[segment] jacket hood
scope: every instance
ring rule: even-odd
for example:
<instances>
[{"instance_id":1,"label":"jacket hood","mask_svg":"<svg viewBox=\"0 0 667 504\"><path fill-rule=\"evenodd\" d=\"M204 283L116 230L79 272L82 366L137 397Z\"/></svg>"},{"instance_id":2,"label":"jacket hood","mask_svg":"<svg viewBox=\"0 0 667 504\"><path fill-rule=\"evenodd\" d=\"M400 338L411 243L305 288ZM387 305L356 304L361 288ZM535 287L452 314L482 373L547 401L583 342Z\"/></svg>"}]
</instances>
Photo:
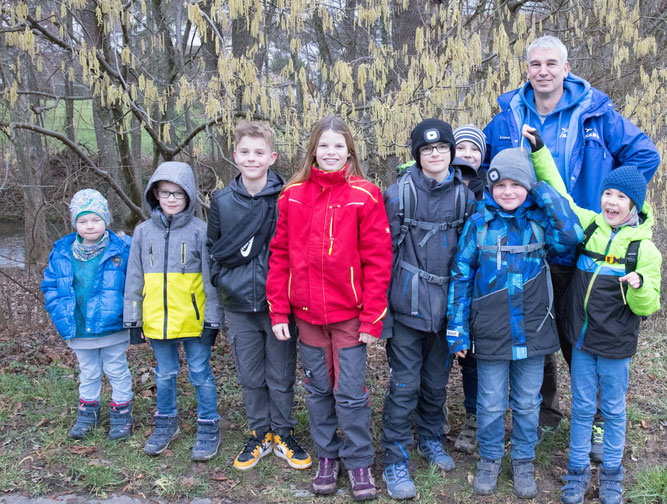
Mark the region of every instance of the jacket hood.
<instances>
[{"instance_id":1,"label":"jacket hood","mask_svg":"<svg viewBox=\"0 0 667 504\"><path fill-rule=\"evenodd\" d=\"M571 73L565 78L563 83L564 89L564 93L556 107L552 113L556 113L577 105L584 100L592 87L589 82ZM520 97L523 104L534 113L538 113L535 107L534 92L531 82L527 82L519 91Z\"/></svg>"},{"instance_id":2,"label":"jacket hood","mask_svg":"<svg viewBox=\"0 0 667 504\"><path fill-rule=\"evenodd\" d=\"M285 179L280 175L272 170L267 170L267 181L265 187L253 197L260 197L272 195L280 193L285 183ZM249 196L248 192L244 186L242 180L242 175L239 173L229 184L230 190L245 196Z\"/></svg>"},{"instance_id":3,"label":"jacket hood","mask_svg":"<svg viewBox=\"0 0 667 504\"><path fill-rule=\"evenodd\" d=\"M185 222L194 215L196 203L197 190L193 171L188 164L174 161L161 163L152 175L148 183L144 194L144 198L151 212L151 216L155 215L155 211L160 207L159 202L153 193L153 189L156 183L160 181L167 181L179 185L186 193L188 197L188 202L186 208L180 213L174 216L172 222L177 221L181 221Z\"/></svg>"}]
</instances>

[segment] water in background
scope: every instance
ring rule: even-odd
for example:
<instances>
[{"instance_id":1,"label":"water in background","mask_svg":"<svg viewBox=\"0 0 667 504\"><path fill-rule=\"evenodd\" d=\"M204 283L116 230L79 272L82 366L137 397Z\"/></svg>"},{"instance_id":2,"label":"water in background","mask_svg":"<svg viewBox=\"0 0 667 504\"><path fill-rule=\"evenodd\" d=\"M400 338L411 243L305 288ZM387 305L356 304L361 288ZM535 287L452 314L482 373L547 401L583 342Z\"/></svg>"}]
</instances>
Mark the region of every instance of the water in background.
<instances>
[{"instance_id":1,"label":"water in background","mask_svg":"<svg viewBox=\"0 0 667 504\"><path fill-rule=\"evenodd\" d=\"M24 269L25 255L23 229L23 223L14 221L6 222L0 221L0 268L19 268Z\"/></svg>"}]
</instances>

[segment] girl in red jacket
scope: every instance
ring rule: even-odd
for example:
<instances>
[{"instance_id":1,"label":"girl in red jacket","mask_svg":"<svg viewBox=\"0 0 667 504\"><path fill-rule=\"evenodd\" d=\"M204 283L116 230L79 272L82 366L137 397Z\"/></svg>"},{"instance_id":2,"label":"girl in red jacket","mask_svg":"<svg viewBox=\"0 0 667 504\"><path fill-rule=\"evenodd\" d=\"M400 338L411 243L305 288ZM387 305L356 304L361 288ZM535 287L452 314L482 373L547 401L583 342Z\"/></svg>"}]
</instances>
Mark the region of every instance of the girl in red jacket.
<instances>
[{"instance_id":1,"label":"girl in red jacket","mask_svg":"<svg viewBox=\"0 0 667 504\"><path fill-rule=\"evenodd\" d=\"M279 340L289 339L288 318L293 311L299 330L299 351L306 378L307 404L311 434L319 459L317 472L313 480L313 492L323 494L335 492L341 458L348 472L354 498L360 500L374 498L376 490L370 468L374 458L370 428L371 411L368 391L365 386L366 346L380 336L383 318L386 313L386 294L391 274L392 254L390 233L381 193L378 187L364 179L350 129L340 117L328 116L317 123L312 132L305 157L295 174L287 183L278 201L279 217L275 236L272 241L267 284L267 295L274 332ZM339 425L346 435L341 438L335 433Z\"/></svg>"}]
</instances>

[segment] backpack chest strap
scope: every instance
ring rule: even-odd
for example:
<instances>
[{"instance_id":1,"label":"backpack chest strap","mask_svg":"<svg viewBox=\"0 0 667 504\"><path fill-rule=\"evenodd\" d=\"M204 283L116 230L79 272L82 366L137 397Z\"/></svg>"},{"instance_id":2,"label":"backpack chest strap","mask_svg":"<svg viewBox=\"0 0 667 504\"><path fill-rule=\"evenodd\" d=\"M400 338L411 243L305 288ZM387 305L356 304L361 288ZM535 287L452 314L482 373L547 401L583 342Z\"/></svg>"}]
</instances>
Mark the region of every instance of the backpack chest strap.
<instances>
[{"instance_id":1,"label":"backpack chest strap","mask_svg":"<svg viewBox=\"0 0 667 504\"><path fill-rule=\"evenodd\" d=\"M448 276L440 276L429 273L410 264L405 261L401 260L398 265L412 274L411 287L411 315L419 315L419 278L423 278L426 282L438 285L443 286L452 278Z\"/></svg>"}]
</instances>

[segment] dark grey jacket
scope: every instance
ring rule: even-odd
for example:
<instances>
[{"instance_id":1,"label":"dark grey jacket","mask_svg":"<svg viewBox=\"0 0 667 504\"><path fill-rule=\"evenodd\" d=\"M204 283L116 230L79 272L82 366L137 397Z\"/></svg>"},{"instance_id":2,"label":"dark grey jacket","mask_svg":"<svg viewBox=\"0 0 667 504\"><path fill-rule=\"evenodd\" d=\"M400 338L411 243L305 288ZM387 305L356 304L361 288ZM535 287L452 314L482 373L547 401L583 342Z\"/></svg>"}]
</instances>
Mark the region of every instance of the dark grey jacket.
<instances>
[{"instance_id":1,"label":"dark grey jacket","mask_svg":"<svg viewBox=\"0 0 667 504\"><path fill-rule=\"evenodd\" d=\"M234 312L254 312L268 310L268 304L266 300L266 280L268 272L269 242L274 233L277 213L275 209L275 203L285 182L281 176L269 169L266 186L253 197L246 190L239 175L224 188L214 193L208 218L207 244L209 253L217 240L227 237L233 241L240 232L239 225L247 214L258 211L262 199L269 199L269 215L272 220L271 231L263 244L258 254L248 262L235 267L228 268L211 258L211 281L218 289L222 306L226 310ZM251 248L261 245L253 242L247 242L242 248Z\"/></svg>"},{"instance_id":2,"label":"dark grey jacket","mask_svg":"<svg viewBox=\"0 0 667 504\"><path fill-rule=\"evenodd\" d=\"M394 252L394 265L389 292L389 309L394 319L411 328L428 332L437 332L445 327L451 261L455 255L458 239L464 223L432 231L418 225L410 226L400 246L398 245L403 219L400 214L399 184L393 184L384 192L384 201L390 225ZM416 203L412 219L419 222L442 224L459 220L456 199L457 187L462 184L460 165L469 166L457 157L452 162L452 175L446 180L439 183L433 179L425 177L421 170L414 166L410 167L416 195ZM462 203L465 209L465 218L472 214L476 205L474 193L464 186Z\"/></svg>"}]
</instances>

